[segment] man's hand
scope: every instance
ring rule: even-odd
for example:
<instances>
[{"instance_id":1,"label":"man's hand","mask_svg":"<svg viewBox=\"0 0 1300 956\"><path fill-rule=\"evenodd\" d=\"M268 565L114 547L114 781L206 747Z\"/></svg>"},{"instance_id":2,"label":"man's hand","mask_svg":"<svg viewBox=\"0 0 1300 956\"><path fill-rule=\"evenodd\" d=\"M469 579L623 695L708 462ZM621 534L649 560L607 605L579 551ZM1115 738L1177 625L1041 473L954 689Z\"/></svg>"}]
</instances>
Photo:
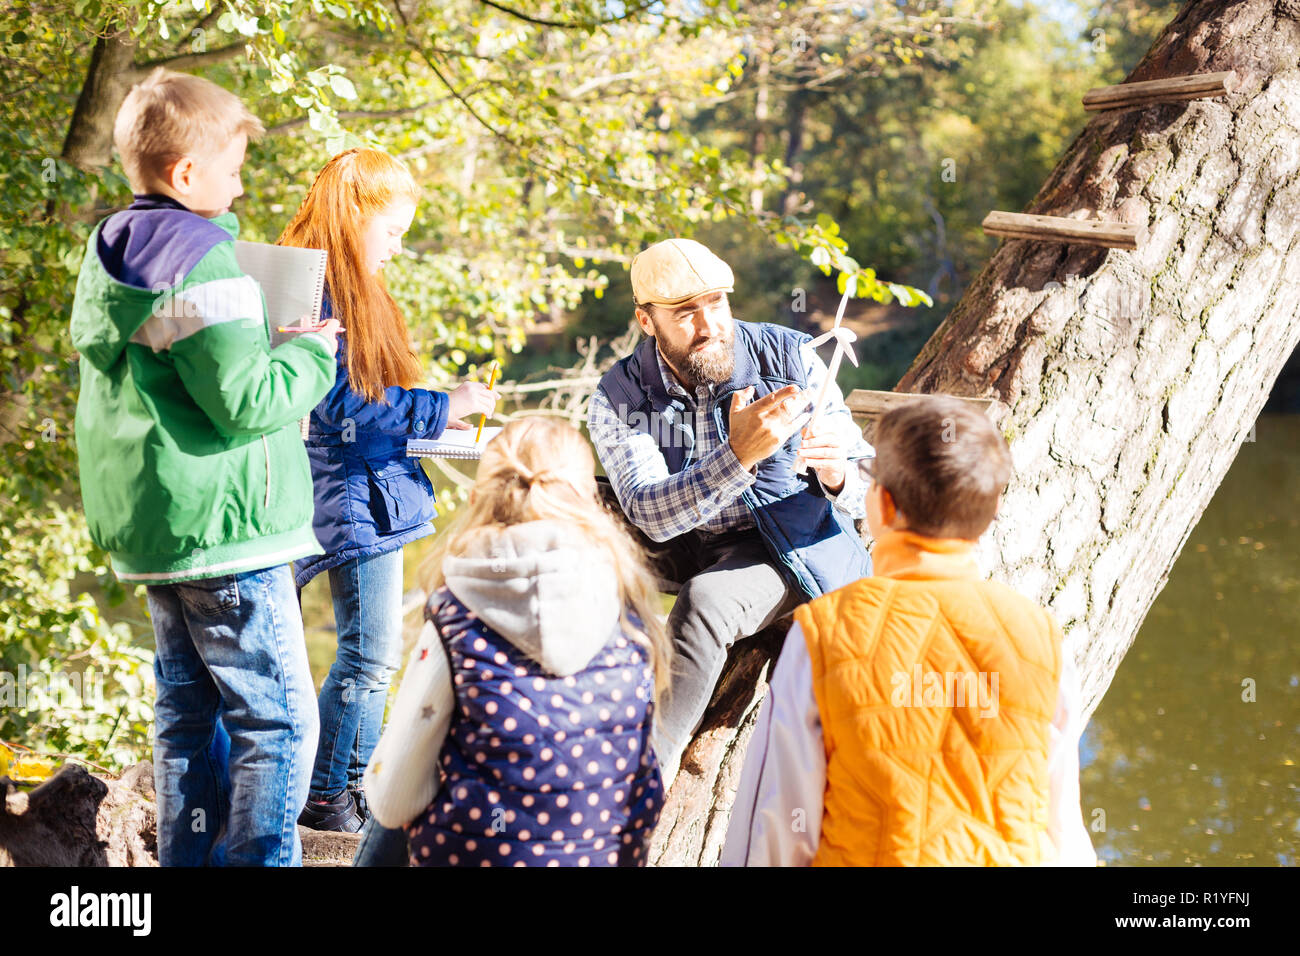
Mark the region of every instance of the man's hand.
<instances>
[{"instance_id":1,"label":"man's hand","mask_svg":"<svg viewBox=\"0 0 1300 956\"><path fill-rule=\"evenodd\" d=\"M805 429L802 443L795 460L796 469L805 463L814 470L826 491L836 495L842 490L846 472L848 448L843 439L825 421L819 420L811 432Z\"/></svg>"},{"instance_id":2,"label":"man's hand","mask_svg":"<svg viewBox=\"0 0 1300 956\"><path fill-rule=\"evenodd\" d=\"M795 385L788 385L752 403L753 387L736 392L731 396L729 444L744 469L749 470L777 450L796 430L794 422L807 402L807 395Z\"/></svg>"}]
</instances>

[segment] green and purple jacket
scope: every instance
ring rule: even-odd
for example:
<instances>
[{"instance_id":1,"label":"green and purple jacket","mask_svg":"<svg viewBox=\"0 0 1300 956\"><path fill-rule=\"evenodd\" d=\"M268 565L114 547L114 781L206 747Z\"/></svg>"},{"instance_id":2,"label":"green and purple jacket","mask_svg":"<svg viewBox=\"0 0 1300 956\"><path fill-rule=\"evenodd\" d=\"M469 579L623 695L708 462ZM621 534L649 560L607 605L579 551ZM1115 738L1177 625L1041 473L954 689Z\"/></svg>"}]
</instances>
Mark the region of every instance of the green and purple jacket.
<instances>
[{"instance_id":1,"label":"green and purple jacket","mask_svg":"<svg viewBox=\"0 0 1300 956\"><path fill-rule=\"evenodd\" d=\"M335 362L323 337L307 333L272 349L262 290L237 264L233 247L240 228L233 212L208 220L166 196L142 195L128 208L101 221L89 239L78 280L71 321L72 343L80 354L80 386L75 425L82 498L92 539L109 553L115 573L124 581L161 584L267 568L323 552L312 530L312 479L298 423L327 393L335 379Z\"/></svg>"}]
</instances>

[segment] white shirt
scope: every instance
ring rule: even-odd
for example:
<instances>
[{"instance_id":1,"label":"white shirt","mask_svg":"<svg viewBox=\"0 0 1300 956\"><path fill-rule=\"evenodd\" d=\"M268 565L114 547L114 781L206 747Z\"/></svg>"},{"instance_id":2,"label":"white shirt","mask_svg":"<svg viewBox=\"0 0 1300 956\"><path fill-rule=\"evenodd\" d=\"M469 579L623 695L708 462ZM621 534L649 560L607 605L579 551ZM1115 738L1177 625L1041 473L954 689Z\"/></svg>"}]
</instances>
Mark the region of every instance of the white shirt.
<instances>
[{"instance_id":1,"label":"white shirt","mask_svg":"<svg viewBox=\"0 0 1300 956\"><path fill-rule=\"evenodd\" d=\"M720 862L722 866L809 866L818 848L826 782L826 758L821 722L812 684L812 665L800 625L795 623L787 636L750 741ZM1079 789L1078 745L1082 730L1079 683L1072 657L1064 652L1057 709L1051 726L1048 755L1050 788L1048 834L1057 856L1048 865L1096 866L1096 856L1082 818Z\"/></svg>"}]
</instances>

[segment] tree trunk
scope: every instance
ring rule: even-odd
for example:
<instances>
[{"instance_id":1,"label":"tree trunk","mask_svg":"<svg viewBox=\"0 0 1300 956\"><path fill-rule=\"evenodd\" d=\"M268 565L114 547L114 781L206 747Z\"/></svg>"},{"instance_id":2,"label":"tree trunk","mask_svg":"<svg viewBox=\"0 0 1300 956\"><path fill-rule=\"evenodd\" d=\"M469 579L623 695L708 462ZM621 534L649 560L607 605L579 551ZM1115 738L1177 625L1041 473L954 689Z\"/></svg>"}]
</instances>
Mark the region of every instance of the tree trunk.
<instances>
[{"instance_id":1,"label":"tree trunk","mask_svg":"<svg viewBox=\"0 0 1300 956\"><path fill-rule=\"evenodd\" d=\"M95 43L85 81L80 90L60 156L84 170L107 166L111 161L113 129L116 115L134 75L132 63L135 47L128 32L117 35L101 36ZM22 375L12 388L0 389L0 444L17 440L22 426L29 419L30 405L29 387L32 380L46 373L38 366ZM18 341L25 347L29 345L30 323L28 312L32 304L24 286L14 307L13 320L19 332ZM93 214L93 200L77 213L48 199L44 208L46 219L56 218L67 221ZM93 179L88 181L91 200L96 196L98 183Z\"/></svg>"},{"instance_id":2,"label":"tree trunk","mask_svg":"<svg viewBox=\"0 0 1300 956\"><path fill-rule=\"evenodd\" d=\"M676 781L672 785L653 838L649 856L651 866L698 866L714 864L720 856L745 754L772 665L792 621L788 617L750 639L734 645L712 701L693 740L684 753Z\"/></svg>"},{"instance_id":3,"label":"tree trunk","mask_svg":"<svg viewBox=\"0 0 1300 956\"><path fill-rule=\"evenodd\" d=\"M151 764L134 765L118 781L94 776L76 764L65 764L58 772L30 793L19 790L7 777L0 780L0 866L156 866L156 821Z\"/></svg>"},{"instance_id":4,"label":"tree trunk","mask_svg":"<svg viewBox=\"0 0 1300 956\"><path fill-rule=\"evenodd\" d=\"M1275 379L1300 338L1300 67L1300 0L1194 0L1171 22L1129 78L1133 81L1234 69L1240 78L1235 92L1222 98L1098 113L1075 140L1026 212L1146 223L1147 243L1134 253L1021 240L1004 242L918 356L896 390L997 398L996 418L1010 441L1016 470L997 521L980 548L991 575L1053 610L1080 665L1087 713L1091 715L1192 529L1250 431ZM706 727L694 743L672 788L652 859L661 864L712 864L717 860L750 724L759 698L770 656L755 648L720 686L713 707L727 726Z\"/></svg>"},{"instance_id":5,"label":"tree trunk","mask_svg":"<svg viewBox=\"0 0 1300 956\"><path fill-rule=\"evenodd\" d=\"M135 46L128 33L99 37L94 47L85 82L79 94L62 152L63 158L84 169L107 166L111 160L113 129L116 114L137 74L133 65Z\"/></svg>"},{"instance_id":6,"label":"tree trunk","mask_svg":"<svg viewBox=\"0 0 1300 956\"><path fill-rule=\"evenodd\" d=\"M758 213L763 210L764 196L762 184L767 144L767 129L769 121L770 69L772 51L769 43L757 45L756 50L757 63L755 71L757 86L754 113L754 130L751 138L750 149L755 184L751 190L750 205L752 211Z\"/></svg>"},{"instance_id":7,"label":"tree trunk","mask_svg":"<svg viewBox=\"0 0 1300 956\"><path fill-rule=\"evenodd\" d=\"M59 771L30 793L19 789L8 777L0 777L0 867L25 866L157 866L157 824L152 764L146 762L132 766L118 778L95 776L76 764L65 764ZM350 866L359 841L359 834L315 831L299 826L304 867Z\"/></svg>"},{"instance_id":8,"label":"tree trunk","mask_svg":"<svg viewBox=\"0 0 1300 956\"><path fill-rule=\"evenodd\" d=\"M807 116L811 94L804 89L797 89L788 96L786 107L787 120L786 124L787 138L784 161L789 170L786 187L779 204L782 215L797 215L803 202L801 187L803 181L804 163L802 157Z\"/></svg>"},{"instance_id":9,"label":"tree trunk","mask_svg":"<svg viewBox=\"0 0 1300 956\"><path fill-rule=\"evenodd\" d=\"M1014 457L1014 478L984 548L992 575L1053 610L1081 667L1086 714L1093 713L1191 531L1232 463L1300 336L1300 68L1300 5L1206 0L1186 5L1128 79L1136 81L1232 69L1240 76L1236 92L1220 98L1099 113L1078 136L1026 212L1143 223L1149 238L1133 253L1021 240L1005 241L922 351L896 390L994 397Z\"/></svg>"}]
</instances>

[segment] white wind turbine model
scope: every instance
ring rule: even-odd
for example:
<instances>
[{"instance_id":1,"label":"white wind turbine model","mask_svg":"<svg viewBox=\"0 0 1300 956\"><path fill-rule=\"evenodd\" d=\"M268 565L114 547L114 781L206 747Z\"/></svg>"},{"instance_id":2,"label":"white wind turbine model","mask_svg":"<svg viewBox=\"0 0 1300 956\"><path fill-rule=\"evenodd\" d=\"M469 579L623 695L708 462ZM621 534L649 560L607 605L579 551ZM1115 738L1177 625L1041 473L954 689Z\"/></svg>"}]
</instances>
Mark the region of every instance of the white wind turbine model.
<instances>
[{"instance_id":1,"label":"white wind turbine model","mask_svg":"<svg viewBox=\"0 0 1300 956\"><path fill-rule=\"evenodd\" d=\"M858 337L852 330L841 326L847 303L856 291L856 276L852 276L847 280L845 290L838 308L834 323L831 329L804 344L803 348L813 350L834 338L836 345L835 350L828 365L828 373L823 383L810 417L802 429L809 432L815 425L823 409L830 384L835 380L842 359L845 355L854 366L858 367L858 360L851 345ZM798 469L798 474L805 474L808 468L804 465Z\"/></svg>"}]
</instances>

